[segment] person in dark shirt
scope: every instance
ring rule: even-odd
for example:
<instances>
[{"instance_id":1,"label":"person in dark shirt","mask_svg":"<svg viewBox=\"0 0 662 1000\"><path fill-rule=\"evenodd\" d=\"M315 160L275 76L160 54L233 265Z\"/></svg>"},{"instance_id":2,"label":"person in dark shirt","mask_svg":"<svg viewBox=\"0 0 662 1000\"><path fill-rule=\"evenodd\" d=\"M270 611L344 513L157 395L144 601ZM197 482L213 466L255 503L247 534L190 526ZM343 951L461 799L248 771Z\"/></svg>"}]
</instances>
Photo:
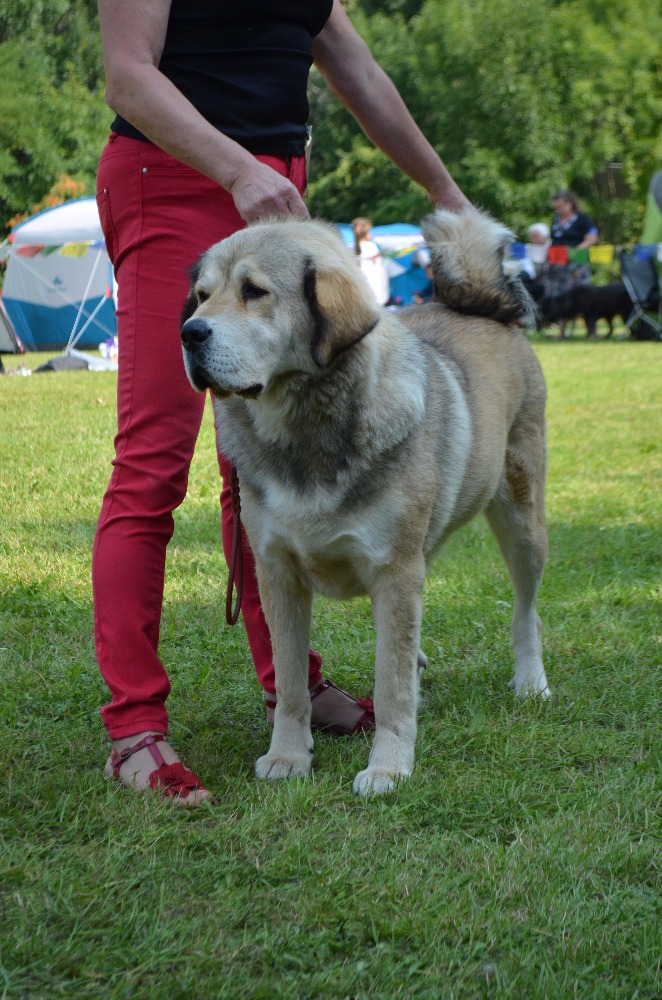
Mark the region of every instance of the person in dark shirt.
<instances>
[{"instance_id":1,"label":"person in dark shirt","mask_svg":"<svg viewBox=\"0 0 662 1000\"><path fill-rule=\"evenodd\" d=\"M551 247L573 248L577 250L586 250L597 242L598 230L588 215L581 211L580 205L575 193L566 189L553 195L552 204L554 215L550 229ZM550 262L543 268L542 279L545 295L552 298L562 295L574 286L590 284L590 269L587 263L570 260L566 252L562 263L557 260L553 251L549 251ZM567 323L562 321L558 324L561 338L565 336Z\"/></svg>"},{"instance_id":2,"label":"person in dark shirt","mask_svg":"<svg viewBox=\"0 0 662 1000\"><path fill-rule=\"evenodd\" d=\"M308 127L307 77L312 62L367 135L403 172L426 189L433 204L458 211L470 204L414 122L395 87L353 27L339 0L245 0L239 5L200 0L99 0L108 105L117 113L97 171L97 199L107 246L118 280L118 428L111 480L103 501L93 552L96 657L112 698L101 714L113 747L105 772L138 792L152 786L181 805L196 806L210 794L167 742L169 678L157 653L164 584L166 547L173 531L173 511L185 498L189 467L203 414L204 396L194 392L185 377L178 322L188 289L187 270L205 249L251 222L271 215L309 217L304 200ZM314 726L348 734L375 727L371 701L346 694L323 677L319 655L311 650L309 678ZM260 602L252 557L244 536L244 582L242 612L256 671L272 714L275 685L270 639ZM230 466L222 454L218 455L224 486L221 496L223 540L227 557L231 543Z\"/></svg>"},{"instance_id":3,"label":"person in dark shirt","mask_svg":"<svg viewBox=\"0 0 662 1000\"><path fill-rule=\"evenodd\" d=\"M590 247L597 242L598 233L597 229L587 214L582 212L576 195L570 191L562 191L555 194L552 199L552 206L555 214L551 226L551 243L556 246L560 245L582 249Z\"/></svg>"}]
</instances>

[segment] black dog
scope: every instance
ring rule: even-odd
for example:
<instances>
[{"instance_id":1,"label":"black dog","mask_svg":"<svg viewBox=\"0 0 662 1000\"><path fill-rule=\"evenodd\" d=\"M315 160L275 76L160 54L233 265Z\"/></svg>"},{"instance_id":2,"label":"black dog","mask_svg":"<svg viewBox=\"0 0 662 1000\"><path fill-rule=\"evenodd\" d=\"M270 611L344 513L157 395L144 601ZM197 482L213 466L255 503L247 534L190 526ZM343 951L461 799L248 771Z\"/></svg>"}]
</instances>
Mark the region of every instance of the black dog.
<instances>
[{"instance_id":1,"label":"black dog","mask_svg":"<svg viewBox=\"0 0 662 1000\"><path fill-rule=\"evenodd\" d=\"M554 323L561 323L581 317L585 320L588 339L594 339L596 335L597 322L600 318L607 320L609 327L608 337L613 333L613 321L619 315L625 322L632 311L632 302L622 282L615 282L601 286L576 285L560 295L543 298L540 304L540 322L541 328Z\"/></svg>"}]
</instances>

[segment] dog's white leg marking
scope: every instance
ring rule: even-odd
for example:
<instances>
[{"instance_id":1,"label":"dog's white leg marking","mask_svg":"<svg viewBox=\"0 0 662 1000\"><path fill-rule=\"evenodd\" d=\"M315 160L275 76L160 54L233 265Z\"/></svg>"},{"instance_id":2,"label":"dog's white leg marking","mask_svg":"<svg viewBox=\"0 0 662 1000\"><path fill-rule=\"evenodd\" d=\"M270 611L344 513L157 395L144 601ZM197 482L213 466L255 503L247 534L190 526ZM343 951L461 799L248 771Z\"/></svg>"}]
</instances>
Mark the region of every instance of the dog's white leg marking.
<instances>
[{"instance_id":1,"label":"dog's white leg marking","mask_svg":"<svg viewBox=\"0 0 662 1000\"><path fill-rule=\"evenodd\" d=\"M376 721L376 730L367 768L359 772L354 779L353 790L363 796L388 793L394 790L397 784L411 774L414 764L420 635L422 610L421 593L424 576L422 556L420 572L386 573L379 581L378 590L371 594L377 634L374 701Z\"/></svg>"},{"instance_id":2,"label":"dog's white leg marking","mask_svg":"<svg viewBox=\"0 0 662 1000\"><path fill-rule=\"evenodd\" d=\"M507 552L505 544L500 544L514 583L515 597L512 625L512 633L516 670L510 685L518 696L539 695L547 698L551 693L548 684L542 658L541 623L536 610L536 600L542 573L542 563L539 572L536 567L538 554L535 543L528 545L524 539L515 540L510 538L511 544ZM491 516L490 523L494 526Z\"/></svg>"},{"instance_id":3,"label":"dog's white leg marking","mask_svg":"<svg viewBox=\"0 0 662 1000\"><path fill-rule=\"evenodd\" d=\"M255 768L257 777L273 779L309 775L312 765L313 741L310 727L311 705L308 689L309 646L312 606L312 594L295 583L293 574L288 574L288 566L267 567L256 558L260 593L266 620L270 630L276 677L276 705L272 738L269 752L258 759Z\"/></svg>"},{"instance_id":4,"label":"dog's white leg marking","mask_svg":"<svg viewBox=\"0 0 662 1000\"><path fill-rule=\"evenodd\" d=\"M529 469L521 461L521 450L515 460L511 452L506 463L506 481L503 494L495 499L486 512L489 523L498 541L514 585L515 597L512 631L516 665L515 675L511 684L518 696L536 695L549 698L550 693L542 658L541 623L536 610L536 598L542 578L547 551L547 540L544 512L544 445L538 441L538 448L534 447L534 458L538 458Z\"/></svg>"}]
</instances>

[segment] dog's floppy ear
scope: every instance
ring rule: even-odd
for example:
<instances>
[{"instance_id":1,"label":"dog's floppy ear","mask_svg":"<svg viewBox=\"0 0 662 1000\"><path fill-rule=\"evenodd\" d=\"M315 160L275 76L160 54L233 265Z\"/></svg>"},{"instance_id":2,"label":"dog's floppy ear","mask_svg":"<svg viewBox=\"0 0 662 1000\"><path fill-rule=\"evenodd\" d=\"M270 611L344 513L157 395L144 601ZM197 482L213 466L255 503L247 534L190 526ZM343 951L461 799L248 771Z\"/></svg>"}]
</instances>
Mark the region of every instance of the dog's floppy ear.
<instances>
[{"instance_id":1,"label":"dog's floppy ear","mask_svg":"<svg viewBox=\"0 0 662 1000\"><path fill-rule=\"evenodd\" d=\"M309 260L304 277L304 294L314 319L315 327L311 345L311 354L316 365L321 368L328 366L340 353L357 343L375 327L380 318L377 304L371 302L369 289L363 289L359 282L340 268L328 270L317 270Z\"/></svg>"},{"instance_id":2,"label":"dog's floppy ear","mask_svg":"<svg viewBox=\"0 0 662 1000\"><path fill-rule=\"evenodd\" d=\"M196 309L198 304L197 296L195 294L194 290L201 268L201 263L199 259L193 266L189 268L189 293L182 309L180 320L180 327L192 316Z\"/></svg>"}]
</instances>

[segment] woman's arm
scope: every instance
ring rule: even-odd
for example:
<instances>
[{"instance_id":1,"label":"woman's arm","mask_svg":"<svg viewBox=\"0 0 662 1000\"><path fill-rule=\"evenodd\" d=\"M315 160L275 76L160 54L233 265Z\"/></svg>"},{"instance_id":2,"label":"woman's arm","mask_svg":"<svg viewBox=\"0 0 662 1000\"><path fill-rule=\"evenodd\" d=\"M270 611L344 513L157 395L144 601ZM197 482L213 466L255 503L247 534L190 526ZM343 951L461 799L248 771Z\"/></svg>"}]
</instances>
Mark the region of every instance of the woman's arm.
<instances>
[{"instance_id":1,"label":"woman's arm","mask_svg":"<svg viewBox=\"0 0 662 1000\"><path fill-rule=\"evenodd\" d=\"M98 0L106 79L106 99L111 108L140 131L160 148L215 181L230 193L241 216L247 221L274 214L291 214L307 217L308 212L294 185L208 123L205 119L158 68L166 36L171 0Z\"/></svg>"},{"instance_id":2,"label":"woman's arm","mask_svg":"<svg viewBox=\"0 0 662 1000\"><path fill-rule=\"evenodd\" d=\"M368 138L391 159L394 164L412 179L426 189L434 205L458 211L470 205L433 148L418 128L394 84L375 61L368 47L354 29L339 0L334 0L332 13L323 30L313 41L314 61L332 91L358 122Z\"/></svg>"},{"instance_id":3,"label":"woman's arm","mask_svg":"<svg viewBox=\"0 0 662 1000\"><path fill-rule=\"evenodd\" d=\"M585 249L596 244L598 240L597 230L590 230L585 236L579 244L577 245L577 249Z\"/></svg>"}]
</instances>

